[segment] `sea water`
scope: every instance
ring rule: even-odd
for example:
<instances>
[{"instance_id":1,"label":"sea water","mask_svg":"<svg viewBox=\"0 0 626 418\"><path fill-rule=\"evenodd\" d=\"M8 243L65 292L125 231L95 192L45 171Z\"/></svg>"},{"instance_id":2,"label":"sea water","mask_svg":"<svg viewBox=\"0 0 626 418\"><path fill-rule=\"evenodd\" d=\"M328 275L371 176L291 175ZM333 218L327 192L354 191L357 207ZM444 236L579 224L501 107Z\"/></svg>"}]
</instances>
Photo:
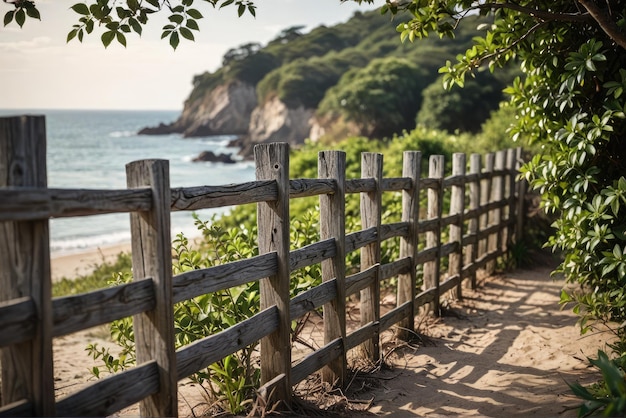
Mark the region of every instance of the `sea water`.
<instances>
[{"instance_id":1,"label":"sea water","mask_svg":"<svg viewBox=\"0 0 626 418\"><path fill-rule=\"evenodd\" d=\"M170 187L178 187L233 184L254 180L254 163L242 161L232 164L191 161L204 150L235 155L238 150L227 146L233 136L213 136L198 138L185 138L177 134L158 136L137 135L138 130L144 127L173 122L179 115L180 111L113 111L71 110L0 110L0 116L32 114L46 115L48 188L110 189L126 189L125 165L130 162L143 159L168 159L170 166ZM130 241L130 229L129 214L122 213L71 218L52 219L50 223L51 249L55 253L72 252ZM199 235L191 211L172 212L172 237L181 232L189 236ZM202 210L194 212L202 219L207 220L214 214L224 213L228 208Z\"/></svg>"}]
</instances>

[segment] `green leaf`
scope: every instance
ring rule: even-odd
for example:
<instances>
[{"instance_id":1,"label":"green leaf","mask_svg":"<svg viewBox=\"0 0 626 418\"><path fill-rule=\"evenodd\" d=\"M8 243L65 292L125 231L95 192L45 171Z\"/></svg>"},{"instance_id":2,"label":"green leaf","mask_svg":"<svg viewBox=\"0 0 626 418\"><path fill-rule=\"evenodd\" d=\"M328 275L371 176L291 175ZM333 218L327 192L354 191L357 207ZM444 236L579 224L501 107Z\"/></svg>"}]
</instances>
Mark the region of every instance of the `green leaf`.
<instances>
[{"instance_id":1,"label":"green leaf","mask_svg":"<svg viewBox=\"0 0 626 418\"><path fill-rule=\"evenodd\" d=\"M112 31L107 31L102 34L101 39L102 42L105 47L105 48L109 46L115 37L116 36L116 32Z\"/></svg>"},{"instance_id":2,"label":"green leaf","mask_svg":"<svg viewBox=\"0 0 626 418\"><path fill-rule=\"evenodd\" d=\"M129 20L129 24L133 30L134 31L138 34L141 35L142 33L142 27L141 25L136 19L132 18L130 19Z\"/></svg>"},{"instance_id":3,"label":"green leaf","mask_svg":"<svg viewBox=\"0 0 626 418\"><path fill-rule=\"evenodd\" d=\"M238 16L241 17L245 11L246 7L244 4L240 4L238 7Z\"/></svg>"},{"instance_id":4,"label":"green leaf","mask_svg":"<svg viewBox=\"0 0 626 418\"><path fill-rule=\"evenodd\" d=\"M195 19L199 19L203 18L203 16L200 11L199 11L196 9L188 9L187 11L187 15L192 18Z\"/></svg>"},{"instance_id":5,"label":"green leaf","mask_svg":"<svg viewBox=\"0 0 626 418\"><path fill-rule=\"evenodd\" d=\"M70 42L72 39L76 37L78 30L76 29L74 29L68 33L66 40L66 42Z\"/></svg>"},{"instance_id":6,"label":"green leaf","mask_svg":"<svg viewBox=\"0 0 626 418\"><path fill-rule=\"evenodd\" d=\"M89 9L86 4L82 3L78 3L72 6L71 5L71 9L77 13L83 15L89 15L90 13Z\"/></svg>"},{"instance_id":7,"label":"green leaf","mask_svg":"<svg viewBox=\"0 0 626 418\"><path fill-rule=\"evenodd\" d=\"M185 27L180 27L179 30L180 30L180 34L185 38L189 40L194 41L195 39L193 34L190 30Z\"/></svg>"},{"instance_id":8,"label":"green leaf","mask_svg":"<svg viewBox=\"0 0 626 418\"><path fill-rule=\"evenodd\" d=\"M117 32L116 35L117 41L125 47L127 46L126 39L125 35L121 32Z\"/></svg>"},{"instance_id":9,"label":"green leaf","mask_svg":"<svg viewBox=\"0 0 626 418\"><path fill-rule=\"evenodd\" d=\"M234 0L226 0L225 2L221 4L220 8L222 8L228 6L234 2Z\"/></svg>"},{"instance_id":10,"label":"green leaf","mask_svg":"<svg viewBox=\"0 0 626 418\"><path fill-rule=\"evenodd\" d=\"M15 20L17 24L21 27L22 27L25 21L26 15L23 9L18 9L15 14Z\"/></svg>"},{"instance_id":11,"label":"green leaf","mask_svg":"<svg viewBox=\"0 0 626 418\"><path fill-rule=\"evenodd\" d=\"M4 17L4 26L6 26L13 20L15 12L16 11L12 10L8 12L7 12Z\"/></svg>"},{"instance_id":12,"label":"green leaf","mask_svg":"<svg viewBox=\"0 0 626 418\"><path fill-rule=\"evenodd\" d=\"M199 30L199 27L196 21L192 19L188 19L188 20L186 23L186 27L193 30Z\"/></svg>"},{"instance_id":13,"label":"green leaf","mask_svg":"<svg viewBox=\"0 0 626 418\"><path fill-rule=\"evenodd\" d=\"M29 17L36 19L41 20L40 13L36 7L34 6L29 6L31 7L26 7L26 12Z\"/></svg>"},{"instance_id":14,"label":"green leaf","mask_svg":"<svg viewBox=\"0 0 626 418\"><path fill-rule=\"evenodd\" d=\"M180 41L179 37L178 32L173 31L170 36L170 40L169 42L171 47L175 50L178 46Z\"/></svg>"},{"instance_id":15,"label":"green leaf","mask_svg":"<svg viewBox=\"0 0 626 418\"><path fill-rule=\"evenodd\" d=\"M184 21L184 17L182 15L178 14L174 14L170 16L169 15L169 20L180 25Z\"/></svg>"}]
</instances>

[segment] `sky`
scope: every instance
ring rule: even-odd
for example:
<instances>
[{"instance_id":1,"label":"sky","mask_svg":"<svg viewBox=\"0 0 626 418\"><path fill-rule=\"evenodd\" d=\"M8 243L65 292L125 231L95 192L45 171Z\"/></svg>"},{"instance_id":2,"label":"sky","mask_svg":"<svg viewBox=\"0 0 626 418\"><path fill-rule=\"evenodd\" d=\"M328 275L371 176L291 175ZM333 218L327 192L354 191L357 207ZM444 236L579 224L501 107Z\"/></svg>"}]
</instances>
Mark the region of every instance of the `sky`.
<instances>
[{"instance_id":1,"label":"sky","mask_svg":"<svg viewBox=\"0 0 626 418\"><path fill-rule=\"evenodd\" d=\"M69 8L79 0L36 0L42 21L28 19L21 29L14 23L0 28L0 109L102 109L177 110L182 109L184 101L191 91L193 75L218 69L223 55L229 49L250 42L258 42L264 45L289 26L304 25L307 31L323 24L328 26L347 21L356 10L365 11L384 4L379 0L373 5L359 5L353 2L342 3L338 0L256 0L256 19L247 13L241 18L237 17L236 7L232 6L214 10L209 3L197 0L194 4L205 17L198 21L201 31L196 33L196 42L182 41L176 51L172 50L166 39L160 40L161 28L166 22L166 15L151 18L141 37L134 34L128 34L126 49L115 41L105 50L100 41L100 33L97 29L81 43L76 40L66 43L67 34L78 20L78 15ZM11 4L0 3L0 17L10 10Z\"/></svg>"}]
</instances>

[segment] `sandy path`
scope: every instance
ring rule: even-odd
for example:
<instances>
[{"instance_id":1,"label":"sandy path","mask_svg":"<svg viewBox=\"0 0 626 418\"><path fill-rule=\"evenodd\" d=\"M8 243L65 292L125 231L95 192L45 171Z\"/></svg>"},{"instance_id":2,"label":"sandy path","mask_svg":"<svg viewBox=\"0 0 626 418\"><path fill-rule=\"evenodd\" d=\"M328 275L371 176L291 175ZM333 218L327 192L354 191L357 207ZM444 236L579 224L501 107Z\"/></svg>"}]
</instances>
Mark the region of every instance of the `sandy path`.
<instances>
[{"instance_id":1,"label":"sandy path","mask_svg":"<svg viewBox=\"0 0 626 418\"><path fill-rule=\"evenodd\" d=\"M576 322L576 317L567 309L560 311L558 303L562 281L552 281L549 268L521 270L485 280L477 291L465 290L465 300L453 304L451 312L457 315L444 317L423 331L428 338L417 349L407 348L395 351L389 358L395 368L379 373L379 390L359 396L373 400L370 412L387 417L426 416L576 416L575 411L567 409L580 403L572 394L566 382L590 383L597 379L598 374L587 366L586 356L594 356L610 337L607 332L581 337Z\"/></svg>"}]
</instances>

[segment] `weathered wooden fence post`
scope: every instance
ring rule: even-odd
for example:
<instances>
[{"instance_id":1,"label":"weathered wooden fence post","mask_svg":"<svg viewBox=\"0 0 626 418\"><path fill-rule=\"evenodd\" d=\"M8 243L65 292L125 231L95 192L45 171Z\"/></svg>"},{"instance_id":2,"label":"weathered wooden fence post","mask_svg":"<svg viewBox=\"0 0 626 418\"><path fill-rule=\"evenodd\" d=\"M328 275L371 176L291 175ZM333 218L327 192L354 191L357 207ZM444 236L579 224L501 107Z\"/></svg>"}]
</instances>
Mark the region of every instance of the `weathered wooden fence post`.
<instances>
[{"instance_id":1,"label":"weathered wooden fence post","mask_svg":"<svg viewBox=\"0 0 626 418\"><path fill-rule=\"evenodd\" d=\"M260 306L261 310L274 306L278 308L279 324L277 331L262 339L260 344L261 360L261 385L274 382L268 402L281 401L288 405L291 403L291 383L290 372L291 368L290 321L290 266L289 262L290 240L289 207L289 146L285 142L255 145L256 180L275 180L277 185L277 199L257 204L257 213L259 254L277 252L277 274L260 280Z\"/></svg>"},{"instance_id":2,"label":"weathered wooden fence post","mask_svg":"<svg viewBox=\"0 0 626 418\"><path fill-rule=\"evenodd\" d=\"M492 200L498 204L498 208L494 210L494 216L493 223L498 225L496 234L495 235L495 241L493 250L498 256L502 255L503 249L503 236L506 230L505 226L503 226L504 215L506 207L502 206L505 195L505 183L506 173L505 175L506 150L496 151L495 164L494 168L497 173L493 185ZM491 274L494 272L496 263L494 258L493 267L489 270Z\"/></svg>"},{"instance_id":3,"label":"weathered wooden fence post","mask_svg":"<svg viewBox=\"0 0 626 418\"><path fill-rule=\"evenodd\" d=\"M522 241L524 236L523 227L524 229L524 220L526 215L525 210L526 179L520 179L516 184L515 195L516 193L516 211L515 242L518 243ZM522 148L518 147L516 150L516 161L515 165L516 173L519 173L522 162Z\"/></svg>"},{"instance_id":4,"label":"weathered wooden fence post","mask_svg":"<svg viewBox=\"0 0 626 418\"><path fill-rule=\"evenodd\" d=\"M514 236L516 212L515 175L515 157L516 153L515 149L511 148L507 149L505 169L507 173L506 178L506 186L505 195L508 202L506 210L506 222L507 224L505 240L503 240L503 252L509 257L510 255L508 250L511 248L514 242Z\"/></svg>"},{"instance_id":5,"label":"weathered wooden fence post","mask_svg":"<svg viewBox=\"0 0 626 418\"><path fill-rule=\"evenodd\" d=\"M468 253L469 262L465 263L471 266L471 285L472 289L476 289L477 284L476 281L477 275L476 262L479 256L479 242L478 238L479 228L479 213L471 217L468 224L468 232L472 239L473 243ZM481 192L481 182L480 178L481 170L481 154L472 154L470 158L470 174L478 176L476 180L470 183L469 202L469 211L478 210L480 206Z\"/></svg>"},{"instance_id":6,"label":"weathered wooden fence post","mask_svg":"<svg viewBox=\"0 0 626 418\"><path fill-rule=\"evenodd\" d=\"M175 351L174 334L170 210L171 195L169 176L169 162L165 160L142 160L126 164L127 184L129 188L149 187L152 192L152 210L145 212L130 213L131 229L133 278L139 280L150 277L154 282L156 304L153 310L134 316L133 321L137 361L138 365L155 359L159 369L159 391L140 402L140 412L142 416L163 416L174 417L178 415L176 355Z\"/></svg>"},{"instance_id":7,"label":"weathered wooden fence post","mask_svg":"<svg viewBox=\"0 0 626 418\"><path fill-rule=\"evenodd\" d=\"M492 196L492 185L494 165L495 155L494 153L489 153L485 155L485 168L483 172L484 177L481 183L481 209L482 209L490 204ZM487 211L482 215L481 215L479 232L481 232L491 226L493 215L492 211ZM480 242L479 247L479 257L481 258L490 252L492 236L490 235ZM484 268L488 275L492 273L496 262L488 262Z\"/></svg>"},{"instance_id":8,"label":"weathered wooden fence post","mask_svg":"<svg viewBox=\"0 0 626 418\"><path fill-rule=\"evenodd\" d=\"M0 222L0 302L20 298L29 298L35 308L35 319L32 325L34 339L2 348L0 360L2 371L2 402L6 405L26 400L32 407L32 413L36 416L55 416L52 343L52 315L49 234L48 219L32 221ZM44 116L0 117L0 187L28 187L47 188L46 159L46 129Z\"/></svg>"},{"instance_id":9,"label":"weathered wooden fence post","mask_svg":"<svg viewBox=\"0 0 626 418\"><path fill-rule=\"evenodd\" d=\"M416 313L415 308L417 266L416 261L418 246L418 228L420 201L419 201L421 166L421 161L422 157L421 152L407 151L403 155L403 177L411 178L411 188L403 190L402 195L402 222L407 222L409 226L409 231L407 236L402 238L400 242L400 258L411 258L411 264L409 273L400 275L398 279L397 302L397 306L401 306L405 303L410 302L410 312L408 316L400 322L398 330L396 334L400 339L408 340L415 330L414 319Z\"/></svg>"},{"instance_id":10,"label":"weathered wooden fence post","mask_svg":"<svg viewBox=\"0 0 626 418\"><path fill-rule=\"evenodd\" d=\"M433 304L433 313L437 316L439 315L440 281L441 253L440 249L441 245L441 221L442 215L443 183L442 185L445 167L444 155L431 155L429 161L429 178L437 180L436 187L428 189L428 196L427 219L437 219L436 229L426 232L426 248L436 248L436 260L428 262L424 264L424 291L435 287L435 294Z\"/></svg>"},{"instance_id":11,"label":"weathered wooden fence post","mask_svg":"<svg viewBox=\"0 0 626 418\"><path fill-rule=\"evenodd\" d=\"M324 305L323 311L324 325L324 344L328 344L336 339L340 338L344 344L344 353L345 351L346 324L345 265L345 194L346 156L344 151L325 151L319 153L318 164L318 177L322 179L334 179L336 183L336 191L332 194L323 194L319 196L320 206L320 240L335 239L335 257L321 262L322 278L323 283L336 278L337 299ZM333 384L336 380L342 387L346 381L347 371L346 356L342 355L322 370L322 379Z\"/></svg>"},{"instance_id":12,"label":"weathered wooden fence post","mask_svg":"<svg viewBox=\"0 0 626 418\"><path fill-rule=\"evenodd\" d=\"M451 190L450 215L458 215L459 217L456 223L450 224L449 242L454 242L458 243L457 250L450 254L449 259L449 276L459 275L459 282L456 293L457 298L462 298L462 286L463 276L462 272L463 266L463 229L464 223L465 189L466 155L463 153L453 153L452 176L457 178L454 183Z\"/></svg>"},{"instance_id":13,"label":"weathered wooden fence post","mask_svg":"<svg viewBox=\"0 0 626 418\"><path fill-rule=\"evenodd\" d=\"M381 259L380 250L380 233L382 206L381 186L383 175L383 155L376 153L362 153L362 165L361 170L362 178L373 178L375 182L375 191L361 194L361 221L363 229L376 228L376 238L374 242L364 246L361 250L361 272L373 266L379 265ZM380 318L380 279L379 270L377 269L373 283L361 291L361 325L378 322ZM375 363L380 358L379 341L379 334L377 331L371 340L364 342L362 346L367 357Z\"/></svg>"}]
</instances>

